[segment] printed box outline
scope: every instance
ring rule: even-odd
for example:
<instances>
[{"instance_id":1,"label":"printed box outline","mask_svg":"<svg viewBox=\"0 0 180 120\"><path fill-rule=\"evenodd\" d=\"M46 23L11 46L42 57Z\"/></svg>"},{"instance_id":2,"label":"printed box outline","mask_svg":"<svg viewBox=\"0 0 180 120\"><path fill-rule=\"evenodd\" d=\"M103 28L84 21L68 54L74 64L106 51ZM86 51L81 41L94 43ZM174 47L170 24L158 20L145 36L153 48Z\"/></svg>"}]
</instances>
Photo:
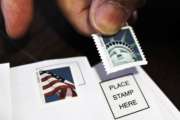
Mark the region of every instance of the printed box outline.
<instances>
[{"instance_id":1,"label":"printed box outline","mask_svg":"<svg viewBox=\"0 0 180 120\"><path fill-rule=\"evenodd\" d=\"M147 101L147 100L144 95L134 75L135 74L127 74L120 77L131 76L132 76L134 81L135 81L135 82L137 86L140 91L140 92L144 99L147 105L148 106L142 109L128 114L118 117L117 118L113 112L112 107L111 108L110 104L109 100L108 100L105 92L101 84L103 84L103 83L111 81L115 79L115 78L104 81L102 81L99 83L102 90L104 96L108 104L110 110L112 114L114 119L117 120L115 119L120 119L120 118L128 116L139 112L145 110L149 109L150 107Z\"/></svg>"}]
</instances>

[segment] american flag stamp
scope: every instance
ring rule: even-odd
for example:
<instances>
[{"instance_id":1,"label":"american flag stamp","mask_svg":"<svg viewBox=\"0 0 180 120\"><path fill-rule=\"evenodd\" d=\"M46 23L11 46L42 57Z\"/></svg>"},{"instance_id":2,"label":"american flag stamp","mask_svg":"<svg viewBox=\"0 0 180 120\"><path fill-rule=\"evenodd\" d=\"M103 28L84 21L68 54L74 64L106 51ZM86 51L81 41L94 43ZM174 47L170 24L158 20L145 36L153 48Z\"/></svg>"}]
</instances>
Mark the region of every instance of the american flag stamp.
<instances>
[{"instance_id":1,"label":"american flag stamp","mask_svg":"<svg viewBox=\"0 0 180 120\"><path fill-rule=\"evenodd\" d=\"M69 66L64 66L62 67L50 67L52 68L48 67L39 69L38 72L39 85L41 90L41 94L44 100L42 100L46 103L48 103L56 101L63 100L69 98L77 97L78 96L76 90L74 79L72 74L71 67Z\"/></svg>"},{"instance_id":2,"label":"american flag stamp","mask_svg":"<svg viewBox=\"0 0 180 120\"><path fill-rule=\"evenodd\" d=\"M106 37L108 36L102 36L97 34L93 34L92 36L94 40L98 51L104 65L105 69L108 74L121 70L132 67L142 65L148 64L142 50L136 37L131 26L126 26L122 28L121 31L116 34L117 35Z\"/></svg>"}]
</instances>

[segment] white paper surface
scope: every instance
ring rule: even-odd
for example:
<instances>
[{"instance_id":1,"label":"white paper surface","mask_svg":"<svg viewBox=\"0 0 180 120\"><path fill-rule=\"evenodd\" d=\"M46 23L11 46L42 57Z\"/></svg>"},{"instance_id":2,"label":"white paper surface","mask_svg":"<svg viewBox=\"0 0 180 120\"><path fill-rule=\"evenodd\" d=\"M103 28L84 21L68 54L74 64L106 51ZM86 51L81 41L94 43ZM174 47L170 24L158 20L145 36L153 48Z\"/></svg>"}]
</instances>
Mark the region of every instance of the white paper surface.
<instances>
[{"instance_id":1,"label":"white paper surface","mask_svg":"<svg viewBox=\"0 0 180 120\"><path fill-rule=\"evenodd\" d=\"M99 99L100 98L98 93L97 86L98 86L95 81L94 75L92 74L90 66L88 63L87 59L82 57L83 58L77 58L61 60L56 60L46 61L38 63L28 65L17 67L11 69L11 78L12 90L13 110L14 108L13 116L13 120L48 120L53 120L51 119L58 120L58 119L65 120L84 120L82 119L91 120L98 120L102 118L103 114L100 110L102 109ZM73 62L75 62L79 64L79 68L81 71L82 76L73 76L76 78L83 78L85 82L83 83L85 84L77 84L76 86L78 97L71 99L67 99L60 101L55 102L46 104L42 103L42 101L37 80L37 76L36 72L37 68L39 68L47 66L64 64L65 65ZM72 71L73 73L78 71Z\"/></svg>"},{"instance_id":2,"label":"white paper surface","mask_svg":"<svg viewBox=\"0 0 180 120\"><path fill-rule=\"evenodd\" d=\"M12 111L11 106L12 108L11 103L11 99L10 84L10 71L9 64L1 64L0 67L0 77L1 75L0 80L0 120L11 120L11 109Z\"/></svg>"},{"instance_id":3,"label":"white paper surface","mask_svg":"<svg viewBox=\"0 0 180 120\"><path fill-rule=\"evenodd\" d=\"M93 68L91 68L86 58L84 57L76 57L78 58L60 59L54 60L44 61L37 63L17 67L10 69L11 77L9 82L9 64L0 65L1 82L0 87L0 120L11 120L11 106L13 110L12 116L13 120L60 120L116 120L159 120L180 120L180 115L177 109L158 87L148 75L140 67L128 69L111 74L107 75L106 74L102 65L103 64L99 64ZM74 80L77 93L77 97L71 98L66 99L49 103L43 102L40 87L38 81L37 71L52 68L61 67L65 66L70 66L72 74ZM126 107L118 111L118 107L120 104ZM131 102L127 108L127 102L132 100L136 100L136 102ZM122 98L124 92L129 91L131 91L124 94L126 96ZM116 89L116 91L111 91L108 89ZM117 83L118 83L122 83L118 88ZM115 98L111 96L116 95ZM121 93L121 96L117 95ZM113 99L117 101L115 103ZM12 107L11 104L11 99L12 101Z\"/></svg>"},{"instance_id":4,"label":"white paper surface","mask_svg":"<svg viewBox=\"0 0 180 120\"><path fill-rule=\"evenodd\" d=\"M157 105L153 94L150 89L148 89L146 85L144 85L143 81L140 79L136 78L138 74L137 73L136 69L130 70L121 71L108 75L102 74L106 72L100 63L99 65L95 66L94 71L95 75L96 73L98 78L99 76L99 82L109 80L115 81L115 83L117 78L123 80L125 75L127 78L125 79L130 80L131 80L132 75L136 80L143 94L146 99L147 103L149 104L149 108L147 109L134 111L133 113L131 112L128 114L123 116L116 120L152 120L154 119L163 120L163 118L161 114L160 110L159 110ZM106 108L107 109L109 109L113 106L108 106L108 102L106 100L104 96L104 99L103 99L107 105ZM113 112L109 111L106 111L106 115L111 116L113 116ZM141 101L139 101L140 106L142 107L141 104L145 104ZM134 86L133 91L134 89L136 93L138 92L136 88ZM131 98L129 97L127 97L126 101L131 100ZM114 118L110 117L112 118L107 118L107 120L113 120ZM98 75L96 71L100 71L102 72ZM138 100L139 98L139 96L135 96L138 97L134 99ZM125 111L128 109L124 109ZM129 78L127 77L128 75L129 77ZM121 92L120 90L119 92Z\"/></svg>"},{"instance_id":5,"label":"white paper surface","mask_svg":"<svg viewBox=\"0 0 180 120\"><path fill-rule=\"evenodd\" d=\"M105 81L109 79L113 79L120 78L125 75L126 76L129 74L134 74L134 76L137 80L142 91L148 100L146 100L152 102L151 107L152 109L152 106L155 106L154 112L155 110L158 114L155 115L162 117L161 118L161 119L166 120L178 120L180 119L180 115L178 110L168 98L160 89L155 83L141 67L132 68L121 71L111 74L107 75L102 65L103 64L99 64L95 66L96 71L99 73L99 77L100 77L102 81ZM145 116L144 120L145 120L153 119L151 118L155 116L153 115L154 116L149 115L145 115ZM154 118L159 120L158 116L157 118ZM135 117L136 119L138 118L136 117ZM128 120L130 120L129 118Z\"/></svg>"},{"instance_id":6,"label":"white paper surface","mask_svg":"<svg viewBox=\"0 0 180 120\"><path fill-rule=\"evenodd\" d=\"M142 79L147 86L148 87L152 90L151 92L153 93L155 98L156 98L157 105L158 105L162 115L164 119L165 120L179 120L180 118L179 110L174 106L174 105L168 98L155 83L142 68L138 67L137 66L137 71L138 69L140 79Z\"/></svg>"}]
</instances>

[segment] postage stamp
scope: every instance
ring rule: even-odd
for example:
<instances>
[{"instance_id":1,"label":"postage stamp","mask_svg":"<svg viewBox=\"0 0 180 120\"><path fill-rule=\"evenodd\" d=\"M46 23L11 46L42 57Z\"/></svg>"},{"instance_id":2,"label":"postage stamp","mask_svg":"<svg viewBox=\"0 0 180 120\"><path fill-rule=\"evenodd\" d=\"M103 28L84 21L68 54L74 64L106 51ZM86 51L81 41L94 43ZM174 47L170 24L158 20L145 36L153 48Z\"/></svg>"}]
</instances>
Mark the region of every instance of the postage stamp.
<instances>
[{"instance_id":1,"label":"postage stamp","mask_svg":"<svg viewBox=\"0 0 180 120\"><path fill-rule=\"evenodd\" d=\"M111 73L128 68L136 66L148 64L137 39L133 31L132 27L128 26L126 26L122 28L120 32L113 36L107 37L102 36L97 34L93 34L92 36L94 40L99 53L103 63L106 71L108 74Z\"/></svg>"},{"instance_id":2,"label":"postage stamp","mask_svg":"<svg viewBox=\"0 0 180 120\"><path fill-rule=\"evenodd\" d=\"M55 102L53 101L63 100L69 98L77 97L77 94L75 85L74 78L72 74L71 67L69 66L64 66L62 67L51 67L41 68L41 69L37 71L38 75L39 84L41 91L41 96L43 97L43 101L46 103Z\"/></svg>"}]
</instances>

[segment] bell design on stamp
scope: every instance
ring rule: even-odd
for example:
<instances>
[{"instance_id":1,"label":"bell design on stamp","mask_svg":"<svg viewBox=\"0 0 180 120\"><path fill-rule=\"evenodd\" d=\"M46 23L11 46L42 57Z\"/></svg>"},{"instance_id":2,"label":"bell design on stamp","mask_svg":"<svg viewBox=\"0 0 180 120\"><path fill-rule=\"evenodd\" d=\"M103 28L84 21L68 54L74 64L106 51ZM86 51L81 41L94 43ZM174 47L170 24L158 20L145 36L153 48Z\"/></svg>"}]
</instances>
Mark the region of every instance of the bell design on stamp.
<instances>
[{"instance_id":1,"label":"bell design on stamp","mask_svg":"<svg viewBox=\"0 0 180 120\"><path fill-rule=\"evenodd\" d=\"M111 61L113 64L113 66L121 65L126 63L130 63L136 61L136 56L134 51L132 47L126 43L126 31L121 38L121 40L115 40L112 36L110 39L110 43L109 41L106 45L108 53L110 57Z\"/></svg>"}]
</instances>

